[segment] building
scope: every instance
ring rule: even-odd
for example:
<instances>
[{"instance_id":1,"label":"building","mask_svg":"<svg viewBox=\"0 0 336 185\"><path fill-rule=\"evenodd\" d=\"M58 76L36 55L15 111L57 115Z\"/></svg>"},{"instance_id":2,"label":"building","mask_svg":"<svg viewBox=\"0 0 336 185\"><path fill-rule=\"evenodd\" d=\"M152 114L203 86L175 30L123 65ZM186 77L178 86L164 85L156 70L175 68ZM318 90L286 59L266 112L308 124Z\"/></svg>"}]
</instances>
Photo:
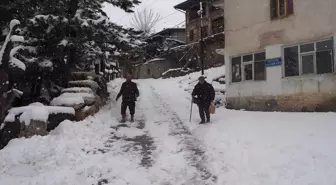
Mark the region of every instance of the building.
<instances>
[{"instance_id":1,"label":"building","mask_svg":"<svg viewBox=\"0 0 336 185\"><path fill-rule=\"evenodd\" d=\"M165 29L152 35L151 38L154 37L160 36L165 38L168 39L172 39L183 42L184 44L186 41L186 29L184 28L169 28Z\"/></svg>"},{"instance_id":2,"label":"building","mask_svg":"<svg viewBox=\"0 0 336 185\"><path fill-rule=\"evenodd\" d=\"M184 12L186 17L185 21L186 23L186 31L187 35L186 42L190 47L189 51L186 56L188 61L195 62L199 62L199 42L201 38L201 29L202 29L204 41L205 41L205 67L211 67L215 65L224 65L224 60L223 56L216 53L216 50L224 47L224 13L223 9L219 8L220 4L223 0L216 0L212 1L206 0L187 0L179 4L174 7L176 9ZM200 9L200 2L202 2L203 12L203 18L202 20L203 24L201 24L201 18L198 12Z\"/></svg>"},{"instance_id":3,"label":"building","mask_svg":"<svg viewBox=\"0 0 336 185\"><path fill-rule=\"evenodd\" d=\"M227 84L227 102L229 108L268 111L336 111L336 105L335 47L336 29L336 0L253 0L253 4L250 0L225 0L224 9L226 19L225 24L226 29L225 34L226 43L225 52Z\"/></svg>"},{"instance_id":4,"label":"building","mask_svg":"<svg viewBox=\"0 0 336 185\"><path fill-rule=\"evenodd\" d=\"M160 78L162 77L162 73L170 69L175 68L177 67L176 63L168 59L164 58L158 58L147 61L143 64L138 65L134 67L133 72L136 77L140 79L153 78L155 79Z\"/></svg>"},{"instance_id":5,"label":"building","mask_svg":"<svg viewBox=\"0 0 336 185\"><path fill-rule=\"evenodd\" d=\"M170 28L154 34L145 41L149 44L145 47L145 51L137 63L132 63L132 71L134 78L142 79L147 78L160 78L162 75L162 73L170 69L179 67L186 62L179 60L183 55L183 53L170 50L170 49L178 46L185 45L185 38L186 40L185 32L185 28Z\"/></svg>"}]
</instances>

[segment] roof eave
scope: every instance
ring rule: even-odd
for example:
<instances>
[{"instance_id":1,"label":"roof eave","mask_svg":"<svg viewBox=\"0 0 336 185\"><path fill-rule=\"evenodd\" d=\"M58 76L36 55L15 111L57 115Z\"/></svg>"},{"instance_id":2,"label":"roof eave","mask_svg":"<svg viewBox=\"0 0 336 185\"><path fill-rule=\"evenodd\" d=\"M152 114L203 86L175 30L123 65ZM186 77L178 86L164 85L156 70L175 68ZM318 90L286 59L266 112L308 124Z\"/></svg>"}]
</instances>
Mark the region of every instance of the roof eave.
<instances>
[{"instance_id":1,"label":"roof eave","mask_svg":"<svg viewBox=\"0 0 336 185\"><path fill-rule=\"evenodd\" d=\"M175 9L186 11L187 9L191 7L191 5L192 5L198 2L198 0L194 1L196 0L187 0L183 2L174 6Z\"/></svg>"}]
</instances>

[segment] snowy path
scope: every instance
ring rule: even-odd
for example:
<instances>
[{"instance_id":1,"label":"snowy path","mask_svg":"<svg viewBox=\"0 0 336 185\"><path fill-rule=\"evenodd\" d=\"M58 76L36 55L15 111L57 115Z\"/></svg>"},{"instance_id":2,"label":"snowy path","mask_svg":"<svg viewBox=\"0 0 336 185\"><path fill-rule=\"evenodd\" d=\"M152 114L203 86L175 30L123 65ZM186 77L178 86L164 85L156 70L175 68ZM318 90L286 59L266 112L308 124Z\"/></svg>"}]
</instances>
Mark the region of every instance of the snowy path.
<instances>
[{"instance_id":1,"label":"snowy path","mask_svg":"<svg viewBox=\"0 0 336 185\"><path fill-rule=\"evenodd\" d=\"M146 114L147 120L151 120L147 123L149 131L153 136L156 143L159 143L159 155L157 161L165 161L169 164L156 163L156 167L172 175L169 177L174 179L167 184L189 184L198 185L215 184L217 177L213 175L208 166L207 159L204 148L200 142L194 137L185 125L176 112L163 100L157 92L156 94L154 87L146 83L142 83L140 87L142 94L140 105L144 106Z\"/></svg>"},{"instance_id":2,"label":"snowy path","mask_svg":"<svg viewBox=\"0 0 336 185\"><path fill-rule=\"evenodd\" d=\"M155 91L153 87L144 83L139 84L141 96L136 108L136 121L132 123L128 122L124 124L119 123L120 115L120 103L113 100L121 84L118 80L112 87L111 101L95 116L80 122L75 123L67 121L63 123L46 137L37 136L29 139L17 139L12 141L4 150L0 151L0 185L14 184L19 185L23 184L36 185L75 185L110 184L121 185L125 184L140 185L208 185L215 184L217 177L210 172L204 148L201 144L189 131L179 117Z\"/></svg>"},{"instance_id":3,"label":"snowy path","mask_svg":"<svg viewBox=\"0 0 336 185\"><path fill-rule=\"evenodd\" d=\"M111 99L103 109L96 115L80 122L65 121L47 136L43 137L36 136L29 139L13 139L6 148L0 151L0 185L101 185L105 184L118 185L238 185L246 184L253 185L269 184L274 185L294 185L298 184L321 185L336 184L336 178L334 174L336 170L336 148L333 142L336 138L336 113L274 113L235 111L219 108L213 116L211 124L198 125L197 107L194 109L192 122L189 123L190 94L182 89L180 84L173 80L144 80L138 81L141 96L136 106L136 121L132 123L119 124L120 114L120 102L113 101L122 81L118 80L109 84Z\"/></svg>"}]
</instances>

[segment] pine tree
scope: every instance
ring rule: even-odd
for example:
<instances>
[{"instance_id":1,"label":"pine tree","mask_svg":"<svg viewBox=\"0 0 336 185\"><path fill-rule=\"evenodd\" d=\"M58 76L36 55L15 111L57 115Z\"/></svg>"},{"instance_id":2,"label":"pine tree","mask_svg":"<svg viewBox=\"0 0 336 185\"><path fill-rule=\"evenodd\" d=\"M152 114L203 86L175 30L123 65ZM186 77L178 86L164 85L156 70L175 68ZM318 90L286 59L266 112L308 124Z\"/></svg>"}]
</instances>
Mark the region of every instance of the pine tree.
<instances>
[{"instance_id":1,"label":"pine tree","mask_svg":"<svg viewBox=\"0 0 336 185\"><path fill-rule=\"evenodd\" d=\"M127 12L132 12L133 6L139 4L139 0L61 0L57 1L51 0L37 1L19 0L9 1L5 0L0 7L0 15L5 15L7 20L14 18L20 19L22 26L21 34L25 37L25 43L20 46L20 51L15 53L15 57L24 62L27 68L24 80L33 84L31 89L39 89L41 84L49 85L54 83L65 87L68 80L68 75L71 70L82 70L86 67L91 65L92 61L101 61L104 56L124 57L129 55L128 51L137 47L143 44L139 39L143 34L129 29L125 29L109 21L108 17L102 9L104 3L110 3L121 8ZM4 21L0 23L1 30L6 30L7 24ZM35 97L39 96L39 92L32 90L31 92Z\"/></svg>"}]
</instances>

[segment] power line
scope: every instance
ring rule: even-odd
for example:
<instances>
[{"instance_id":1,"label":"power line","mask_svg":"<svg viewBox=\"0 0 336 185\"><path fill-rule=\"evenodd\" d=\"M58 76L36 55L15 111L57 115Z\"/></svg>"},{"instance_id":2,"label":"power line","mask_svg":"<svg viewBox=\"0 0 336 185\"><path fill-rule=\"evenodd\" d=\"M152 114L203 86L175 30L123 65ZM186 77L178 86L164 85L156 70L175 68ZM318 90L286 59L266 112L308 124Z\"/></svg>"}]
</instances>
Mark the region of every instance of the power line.
<instances>
[{"instance_id":1,"label":"power line","mask_svg":"<svg viewBox=\"0 0 336 185\"><path fill-rule=\"evenodd\" d=\"M174 26L171 28L174 28L186 22L187 21L183 21Z\"/></svg>"},{"instance_id":2,"label":"power line","mask_svg":"<svg viewBox=\"0 0 336 185\"><path fill-rule=\"evenodd\" d=\"M161 20L162 20L171 16L177 13L180 13L177 11L175 12L170 14L160 19Z\"/></svg>"}]
</instances>

